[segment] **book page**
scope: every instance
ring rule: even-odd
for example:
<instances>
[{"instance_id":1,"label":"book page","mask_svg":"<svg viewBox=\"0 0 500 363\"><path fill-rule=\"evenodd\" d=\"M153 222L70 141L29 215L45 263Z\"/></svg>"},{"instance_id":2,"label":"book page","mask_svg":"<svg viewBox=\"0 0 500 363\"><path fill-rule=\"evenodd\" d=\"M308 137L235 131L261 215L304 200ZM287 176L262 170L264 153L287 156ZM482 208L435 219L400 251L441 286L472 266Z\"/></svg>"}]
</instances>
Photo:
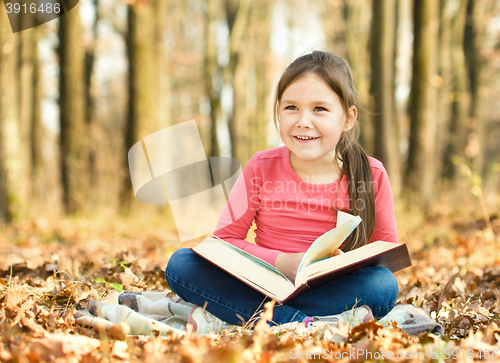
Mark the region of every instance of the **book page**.
<instances>
[{"instance_id":1,"label":"book page","mask_svg":"<svg viewBox=\"0 0 500 363\"><path fill-rule=\"evenodd\" d=\"M298 276L302 270L313 262L329 256L331 252L339 247L344 240L348 237L361 221L361 217L357 216L353 216L343 212L339 211L337 217L346 222L327 232L318 238L309 248L306 252L299 266L297 274Z\"/></svg>"},{"instance_id":2,"label":"book page","mask_svg":"<svg viewBox=\"0 0 500 363\"><path fill-rule=\"evenodd\" d=\"M216 236L212 235L212 238L216 239L221 242L227 247L240 254L246 257L255 263L281 276L292 284L293 284L283 273L267 262L241 249L223 240Z\"/></svg>"},{"instance_id":3,"label":"book page","mask_svg":"<svg viewBox=\"0 0 500 363\"><path fill-rule=\"evenodd\" d=\"M337 220L336 227L338 227L342 225L351 220L357 218L353 215L348 213L343 212L339 210L337 214Z\"/></svg>"}]
</instances>

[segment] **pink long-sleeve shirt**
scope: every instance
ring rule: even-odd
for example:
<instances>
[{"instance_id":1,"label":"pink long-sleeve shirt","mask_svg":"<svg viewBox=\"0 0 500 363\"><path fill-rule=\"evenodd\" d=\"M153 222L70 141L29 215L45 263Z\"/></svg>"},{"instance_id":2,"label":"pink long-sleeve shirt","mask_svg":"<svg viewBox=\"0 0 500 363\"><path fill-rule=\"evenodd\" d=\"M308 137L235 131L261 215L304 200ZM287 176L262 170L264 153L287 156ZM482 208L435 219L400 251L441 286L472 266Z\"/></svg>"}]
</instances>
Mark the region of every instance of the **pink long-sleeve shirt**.
<instances>
[{"instance_id":1,"label":"pink long-sleeve shirt","mask_svg":"<svg viewBox=\"0 0 500 363\"><path fill-rule=\"evenodd\" d=\"M289 149L285 146L280 147L256 153L249 161L231 191L229 200L220 218L214 235L274 265L276 258L280 252L294 253L305 252L315 239L336 226L337 209L349 213L349 204L348 187L346 177L328 184L314 184L305 182L295 172L290 164ZM372 172L376 214L376 220L374 232L370 242L380 240L391 242L398 242L392 193L387 173L381 162L374 158L368 157ZM255 236L255 245L244 240L254 220L256 225ZM360 183L359 188L364 187Z\"/></svg>"}]
</instances>

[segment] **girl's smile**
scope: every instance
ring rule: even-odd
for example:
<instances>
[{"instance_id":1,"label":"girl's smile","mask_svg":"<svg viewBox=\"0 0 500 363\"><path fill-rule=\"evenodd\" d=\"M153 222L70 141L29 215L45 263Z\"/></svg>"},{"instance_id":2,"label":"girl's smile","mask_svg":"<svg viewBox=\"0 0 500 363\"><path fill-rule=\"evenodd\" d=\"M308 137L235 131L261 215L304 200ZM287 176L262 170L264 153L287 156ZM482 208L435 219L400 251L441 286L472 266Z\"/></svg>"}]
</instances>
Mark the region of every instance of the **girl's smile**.
<instances>
[{"instance_id":1,"label":"girl's smile","mask_svg":"<svg viewBox=\"0 0 500 363\"><path fill-rule=\"evenodd\" d=\"M310 141L318 139L320 137L309 136L305 136L295 135L294 137L299 140L302 141L307 142L305 141Z\"/></svg>"},{"instance_id":2,"label":"girl's smile","mask_svg":"<svg viewBox=\"0 0 500 363\"><path fill-rule=\"evenodd\" d=\"M350 130L353 126L356 119L357 112L355 106L351 107L347 118L339 96L315 73L311 72L306 74L294 82L284 91L280 105L279 131L282 140L291 152L290 157L292 165L298 174L310 176L331 174L337 165L335 148L343 132Z\"/></svg>"}]
</instances>

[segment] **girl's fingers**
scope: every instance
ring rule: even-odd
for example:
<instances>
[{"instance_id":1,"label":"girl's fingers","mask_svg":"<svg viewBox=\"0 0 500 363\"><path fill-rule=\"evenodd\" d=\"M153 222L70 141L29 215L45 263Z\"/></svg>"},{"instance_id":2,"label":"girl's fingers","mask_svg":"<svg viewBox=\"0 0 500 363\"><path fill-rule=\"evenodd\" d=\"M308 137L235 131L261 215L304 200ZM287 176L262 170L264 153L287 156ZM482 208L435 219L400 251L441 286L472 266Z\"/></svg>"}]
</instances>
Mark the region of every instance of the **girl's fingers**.
<instances>
[{"instance_id":1,"label":"girl's fingers","mask_svg":"<svg viewBox=\"0 0 500 363\"><path fill-rule=\"evenodd\" d=\"M338 249L337 249L331 253L329 257L334 257L340 255L344 253L342 250Z\"/></svg>"}]
</instances>

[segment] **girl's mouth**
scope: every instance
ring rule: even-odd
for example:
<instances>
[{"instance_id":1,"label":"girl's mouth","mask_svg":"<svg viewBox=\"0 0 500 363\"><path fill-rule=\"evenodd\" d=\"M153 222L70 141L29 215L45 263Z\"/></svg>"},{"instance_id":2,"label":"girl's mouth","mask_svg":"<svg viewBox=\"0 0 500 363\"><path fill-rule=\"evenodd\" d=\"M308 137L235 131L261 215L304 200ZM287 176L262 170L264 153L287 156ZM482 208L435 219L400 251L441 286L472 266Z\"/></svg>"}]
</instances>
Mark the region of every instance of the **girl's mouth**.
<instances>
[{"instance_id":1,"label":"girl's mouth","mask_svg":"<svg viewBox=\"0 0 500 363\"><path fill-rule=\"evenodd\" d=\"M309 141L314 140L319 138L320 137L306 136L292 136L295 138L300 141Z\"/></svg>"}]
</instances>

